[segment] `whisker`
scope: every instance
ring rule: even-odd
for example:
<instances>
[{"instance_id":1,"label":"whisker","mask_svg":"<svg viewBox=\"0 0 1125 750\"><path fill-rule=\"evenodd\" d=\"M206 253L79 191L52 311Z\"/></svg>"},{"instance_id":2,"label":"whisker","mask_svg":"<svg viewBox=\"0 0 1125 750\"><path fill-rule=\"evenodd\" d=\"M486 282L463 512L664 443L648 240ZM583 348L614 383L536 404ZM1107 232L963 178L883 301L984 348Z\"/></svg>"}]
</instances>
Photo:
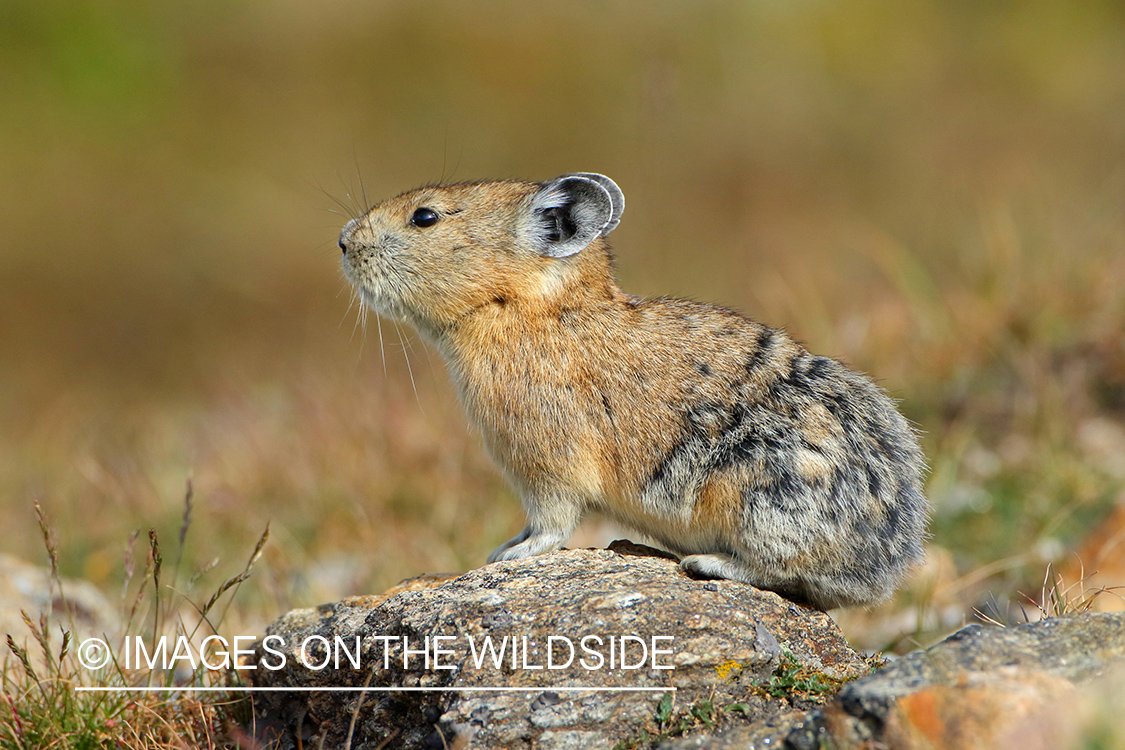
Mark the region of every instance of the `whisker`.
<instances>
[{"instance_id":1,"label":"whisker","mask_svg":"<svg viewBox=\"0 0 1125 750\"><path fill-rule=\"evenodd\" d=\"M417 390L407 349L407 345L403 338L401 327L395 321L395 327L399 337L407 366L408 371L415 397L421 413L425 416L425 412Z\"/></svg>"},{"instance_id":2,"label":"whisker","mask_svg":"<svg viewBox=\"0 0 1125 750\"><path fill-rule=\"evenodd\" d=\"M458 171L463 153L463 142L459 149L457 159L451 171L447 173L449 149L449 124L447 121L445 129L443 148L443 160L441 173L441 177L438 183L444 183L451 180Z\"/></svg>"},{"instance_id":3,"label":"whisker","mask_svg":"<svg viewBox=\"0 0 1125 750\"><path fill-rule=\"evenodd\" d=\"M357 325L359 325L362 333L360 345L353 372L358 371L362 358L363 351L366 341L366 324L367 306L360 300L359 314L357 317ZM353 327L352 335L354 339L355 332L355 328Z\"/></svg>"},{"instance_id":4,"label":"whisker","mask_svg":"<svg viewBox=\"0 0 1125 750\"><path fill-rule=\"evenodd\" d=\"M360 299L359 305L359 309L353 324L352 340L354 340L357 328L361 328L365 331L366 323L366 307ZM362 348L362 338L361 340L361 350ZM353 295L353 300L355 299L355 295Z\"/></svg>"},{"instance_id":5,"label":"whisker","mask_svg":"<svg viewBox=\"0 0 1125 750\"><path fill-rule=\"evenodd\" d=\"M350 292L348 306L346 310L338 324L338 329L342 327L344 321L354 306L358 304L358 309L356 321L353 325L352 339L354 339L356 327L365 316L365 306L360 295L358 290L353 286L349 282L345 281L345 285L337 295L337 299L346 289Z\"/></svg>"},{"instance_id":6,"label":"whisker","mask_svg":"<svg viewBox=\"0 0 1125 750\"><path fill-rule=\"evenodd\" d=\"M353 141L353 159L355 163L356 171L359 182L360 190L360 194L362 198L364 207L364 213L370 206L366 194L364 182L354 143Z\"/></svg>"},{"instance_id":7,"label":"whisker","mask_svg":"<svg viewBox=\"0 0 1125 750\"><path fill-rule=\"evenodd\" d=\"M434 366L434 359L430 347L423 347L423 351L425 355L427 362L431 372L431 376L436 380L438 377L437 372Z\"/></svg>"},{"instance_id":8,"label":"whisker","mask_svg":"<svg viewBox=\"0 0 1125 750\"><path fill-rule=\"evenodd\" d=\"M363 212L357 213L354 206L350 206L342 200L338 198L317 182L316 187L328 198L333 202L351 219L357 219ZM342 184L345 190L345 194L350 198L350 193L347 192L347 185ZM337 213L335 209L326 209L331 213Z\"/></svg>"},{"instance_id":9,"label":"whisker","mask_svg":"<svg viewBox=\"0 0 1125 750\"><path fill-rule=\"evenodd\" d=\"M353 219L357 219L366 213L366 208L357 206L357 198L353 195L353 190L350 184L346 182L341 174L337 171L336 176L342 187L350 203L346 208Z\"/></svg>"},{"instance_id":10,"label":"whisker","mask_svg":"<svg viewBox=\"0 0 1125 750\"><path fill-rule=\"evenodd\" d=\"M387 376L386 359L385 354L384 341L381 326L381 315L376 314L377 329L379 338L380 352L384 376L385 379Z\"/></svg>"},{"instance_id":11,"label":"whisker","mask_svg":"<svg viewBox=\"0 0 1125 750\"><path fill-rule=\"evenodd\" d=\"M443 161L442 165L441 176L438 182L444 184L446 181L446 173L448 150L449 124L447 121L446 123L443 146Z\"/></svg>"}]
</instances>

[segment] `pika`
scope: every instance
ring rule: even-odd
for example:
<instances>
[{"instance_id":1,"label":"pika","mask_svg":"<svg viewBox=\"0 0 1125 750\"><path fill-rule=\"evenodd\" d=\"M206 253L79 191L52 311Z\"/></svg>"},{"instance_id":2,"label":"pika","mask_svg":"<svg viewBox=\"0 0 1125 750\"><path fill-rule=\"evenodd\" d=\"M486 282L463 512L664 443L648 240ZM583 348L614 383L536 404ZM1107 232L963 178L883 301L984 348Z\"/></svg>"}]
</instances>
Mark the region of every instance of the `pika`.
<instances>
[{"instance_id":1,"label":"pika","mask_svg":"<svg viewBox=\"0 0 1125 750\"><path fill-rule=\"evenodd\" d=\"M881 388L833 359L812 355L788 335L718 306L673 298L639 299L618 288L606 236L617 226L624 208L623 192L601 174L575 173L542 183L495 181L429 186L400 194L347 224L340 236L343 270L365 304L379 313L411 324L443 354L465 410L492 457L518 492L527 516L526 529L491 553L489 562L529 557L563 546L587 511L597 511L648 536L682 556L681 568L697 577L739 580L821 609L871 604L887 598L922 555L929 509L921 488L923 459L914 431Z\"/></svg>"}]
</instances>

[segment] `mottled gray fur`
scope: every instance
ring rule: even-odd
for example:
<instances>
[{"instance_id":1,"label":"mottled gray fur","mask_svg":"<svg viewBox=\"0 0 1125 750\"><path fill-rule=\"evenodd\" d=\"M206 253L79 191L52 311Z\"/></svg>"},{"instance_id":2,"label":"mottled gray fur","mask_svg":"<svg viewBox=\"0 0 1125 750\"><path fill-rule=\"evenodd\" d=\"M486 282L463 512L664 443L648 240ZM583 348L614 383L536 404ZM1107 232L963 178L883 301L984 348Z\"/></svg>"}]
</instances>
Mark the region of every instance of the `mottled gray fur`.
<instances>
[{"instance_id":1,"label":"mottled gray fur","mask_svg":"<svg viewBox=\"0 0 1125 750\"><path fill-rule=\"evenodd\" d=\"M618 289L605 236L618 224L625 202L619 187L603 175L577 173L540 184L510 181L423 187L389 200L347 226L340 237L345 272L369 306L415 326L443 352L469 417L494 458L519 492L529 520L524 531L495 550L489 560L516 559L563 545L587 511L600 511L682 554L682 568L696 575L738 579L823 608L873 603L888 597L922 556L928 507L921 488L923 460L914 432L879 386L831 359L812 355L785 334L720 307L676 299L641 300Z\"/></svg>"}]
</instances>

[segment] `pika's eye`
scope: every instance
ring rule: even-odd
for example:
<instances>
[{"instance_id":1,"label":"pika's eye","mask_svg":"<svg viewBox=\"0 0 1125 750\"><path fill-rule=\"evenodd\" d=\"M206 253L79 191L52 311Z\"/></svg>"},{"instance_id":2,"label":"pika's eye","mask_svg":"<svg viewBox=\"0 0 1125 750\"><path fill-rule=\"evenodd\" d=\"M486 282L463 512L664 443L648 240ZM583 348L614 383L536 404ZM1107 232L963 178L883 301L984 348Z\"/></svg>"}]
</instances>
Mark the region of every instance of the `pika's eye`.
<instances>
[{"instance_id":1,"label":"pika's eye","mask_svg":"<svg viewBox=\"0 0 1125 750\"><path fill-rule=\"evenodd\" d=\"M422 228L426 228L435 225L439 218L438 214L432 209L423 207L416 210L411 217L411 223L415 226Z\"/></svg>"}]
</instances>

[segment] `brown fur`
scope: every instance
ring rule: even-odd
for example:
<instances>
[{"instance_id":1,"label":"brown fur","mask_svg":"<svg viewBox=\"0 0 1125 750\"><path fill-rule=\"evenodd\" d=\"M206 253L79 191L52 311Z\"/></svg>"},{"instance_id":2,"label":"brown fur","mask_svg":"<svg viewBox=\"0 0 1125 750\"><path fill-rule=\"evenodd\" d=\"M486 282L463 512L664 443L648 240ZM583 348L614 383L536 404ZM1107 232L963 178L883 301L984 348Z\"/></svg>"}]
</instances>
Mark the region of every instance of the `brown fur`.
<instances>
[{"instance_id":1,"label":"brown fur","mask_svg":"<svg viewBox=\"0 0 1125 750\"><path fill-rule=\"evenodd\" d=\"M832 360L812 356L783 333L721 308L678 299L637 300L617 288L605 235L615 226L624 204L617 186L600 175L578 175L545 183L491 182L426 187L392 198L346 226L340 238L345 273L374 310L411 323L442 351L470 420L480 430L487 448L520 493L530 522L524 532L493 553L492 559L508 559L546 551L563 544L585 512L592 508L646 533L686 557L683 566L696 574L736 578L825 607L873 602L889 595L909 567L920 559L927 510L920 488L922 461L913 432L881 389ZM437 220L427 227L411 223L419 208L433 211Z\"/></svg>"}]
</instances>

